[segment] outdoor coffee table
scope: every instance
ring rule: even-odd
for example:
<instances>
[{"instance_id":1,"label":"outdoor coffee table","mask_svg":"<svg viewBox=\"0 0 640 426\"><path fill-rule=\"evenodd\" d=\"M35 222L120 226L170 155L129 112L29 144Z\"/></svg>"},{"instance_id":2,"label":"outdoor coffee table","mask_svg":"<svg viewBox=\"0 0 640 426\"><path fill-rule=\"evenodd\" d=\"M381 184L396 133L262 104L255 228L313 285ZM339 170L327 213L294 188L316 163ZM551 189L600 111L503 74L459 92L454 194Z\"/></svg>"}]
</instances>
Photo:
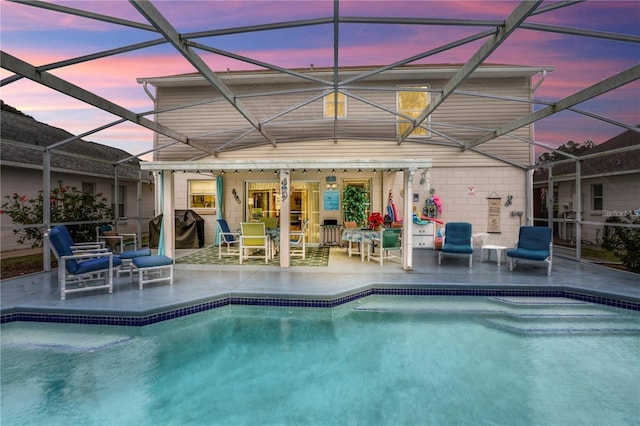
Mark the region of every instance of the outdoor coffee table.
<instances>
[{"instance_id":1,"label":"outdoor coffee table","mask_svg":"<svg viewBox=\"0 0 640 426\"><path fill-rule=\"evenodd\" d=\"M495 245L481 245L481 262L485 261L484 260L484 256L485 250L489 250L488 251L487 261L490 261L492 251L496 252L497 261L497 265L501 265L501 261L504 256L505 261L506 263L506 251L507 247L503 246Z\"/></svg>"}]
</instances>

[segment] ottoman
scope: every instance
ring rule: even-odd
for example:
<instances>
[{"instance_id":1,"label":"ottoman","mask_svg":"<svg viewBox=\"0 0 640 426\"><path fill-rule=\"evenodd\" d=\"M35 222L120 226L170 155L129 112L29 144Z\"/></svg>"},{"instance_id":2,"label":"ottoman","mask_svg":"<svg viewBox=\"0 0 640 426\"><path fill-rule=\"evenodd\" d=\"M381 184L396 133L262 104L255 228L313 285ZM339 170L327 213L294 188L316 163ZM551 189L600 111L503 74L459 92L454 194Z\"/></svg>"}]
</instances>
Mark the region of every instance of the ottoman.
<instances>
[{"instance_id":1,"label":"ottoman","mask_svg":"<svg viewBox=\"0 0 640 426\"><path fill-rule=\"evenodd\" d=\"M147 256L151 256L152 253L150 249L145 249L125 251L118 256L122 260L122 264L119 270L120 273L131 272L131 264L133 259L137 257Z\"/></svg>"},{"instance_id":2,"label":"ottoman","mask_svg":"<svg viewBox=\"0 0 640 426\"><path fill-rule=\"evenodd\" d=\"M133 258L131 262L131 270L130 279L133 283L133 276L137 271L138 277L139 289L143 289L144 284L169 280L169 285L173 285L173 272L174 260L164 255L156 255L152 256L141 256Z\"/></svg>"}]
</instances>

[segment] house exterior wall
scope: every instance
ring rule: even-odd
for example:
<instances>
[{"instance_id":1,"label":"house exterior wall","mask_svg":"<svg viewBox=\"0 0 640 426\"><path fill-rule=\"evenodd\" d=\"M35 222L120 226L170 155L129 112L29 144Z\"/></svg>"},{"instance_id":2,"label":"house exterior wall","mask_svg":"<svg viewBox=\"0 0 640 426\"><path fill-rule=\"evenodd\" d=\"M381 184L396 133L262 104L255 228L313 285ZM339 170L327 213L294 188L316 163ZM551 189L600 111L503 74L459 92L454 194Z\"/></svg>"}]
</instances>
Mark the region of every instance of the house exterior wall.
<instances>
[{"instance_id":1,"label":"house exterior wall","mask_svg":"<svg viewBox=\"0 0 640 426\"><path fill-rule=\"evenodd\" d=\"M489 233L488 240L490 244L513 246L520 226L525 224L526 217L513 215L512 212L526 212L526 175L524 171L511 167L434 167L430 169L428 182L421 184L422 169L413 175L413 196L417 193L418 201L411 204L421 213L426 201L431 195L429 191L432 187L443 202L443 213L437 217L445 222L459 221L472 223L473 233L486 233L488 225L488 204L487 197L497 195L501 196L500 233ZM371 179L372 210L385 214L390 190L399 216L404 220L412 220L412 212L404 212L402 172L379 172L365 171L361 173L353 170L348 172L336 171L337 193L342 194L343 187L342 182L346 179ZM240 172L224 174L224 216L232 230L239 228L241 222L247 220L245 212L245 181L272 181L278 179L268 174L263 177L254 173ZM193 173L175 173L174 180L176 202L175 209L180 210L188 208L187 193L187 180L202 177ZM328 171L292 172L292 181L302 180L319 182L321 201L324 197L326 176L332 174ZM216 221L215 212L194 209L205 221L205 245L214 245ZM341 210L335 211L320 210L320 224L326 219L337 219L340 224L343 220ZM238 204L231 193L235 189L242 202ZM508 196L512 196L512 205L505 207Z\"/></svg>"},{"instance_id":2,"label":"house exterior wall","mask_svg":"<svg viewBox=\"0 0 640 426\"><path fill-rule=\"evenodd\" d=\"M409 139L399 145L392 139L384 143L353 138L341 140L337 146L328 134L326 139L306 140L302 151L298 142L279 141L276 148L270 145L253 146L249 149L218 153L218 159L273 158L329 158L333 155L338 155L342 158L361 158L365 149L369 158L406 158L419 157L432 158L440 165L487 166L494 164L488 157L468 151L460 153L459 149L448 146L416 144ZM183 105L207 101L211 102L187 108L175 109L158 114L157 121L197 141L214 142L219 138L225 141L237 136L228 129L236 127L246 127L246 121L225 101L213 101L220 98L217 92L210 86L158 87L156 108L161 110ZM433 114L433 121L454 124L469 124L469 115L473 125L489 129L499 127L530 112L530 105L526 103L453 94ZM390 114L349 98L347 109L347 119L361 118L369 120L365 125L369 135L373 128L381 137L393 139L397 136L396 121L390 119ZM462 85L461 90L529 98L529 79L525 78L474 79ZM531 157L531 148L526 144L504 136L481 145L482 150L513 162L529 164ZM244 104L261 102L257 119L265 119L308 97L305 93L258 98L254 101L243 99ZM176 144L156 152L154 159L158 161L187 159L200 154L199 150L180 144ZM321 99L285 116L289 122L298 119L323 119L323 104ZM396 110L396 97L394 92L372 92L360 93L371 100L392 110ZM442 129L452 137L465 140L479 131L452 128ZM292 138L303 138L307 128L312 124L295 125ZM403 81L401 85L424 84L440 87L445 81L435 80L431 82ZM523 138L531 139L530 126L525 126L513 133ZM156 135L156 146L167 144L171 140L161 135ZM434 133L431 137L432 142L448 142ZM249 91L249 87L230 87L239 93ZM279 87L267 87L275 91ZM437 95L431 95L434 102Z\"/></svg>"},{"instance_id":3,"label":"house exterior wall","mask_svg":"<svg viewBox=\"0 0 640 426\"><path fill-rule=\"evenodd\" d=\"M525 171L510 164L531 165L534 152L529 144L505 136L478 146L478 150L462 150L438 134L432 133L428 143L406 140L398 144L397 120L388 112L352 98L347 98L346 119L352 122L361 120L362 128L355 126L348 128L353 137L343 137L336 143L330 134L318 138L323 131L314 120L321 122L323 118L323 103L321 99L266 123L263 128L268 132L270 126L278 126L280 135L287 124L291 125L290 139L280 138L275 146L266 143L258 131L240 138L248 146L226 150L223 144L246 132L248 122L209 85L171 85L161 84L156 87L156 109L163 112L157 114L156 121L187 136L191 140L220 149L216 156L202 157L202 152L185 144L175 144L154 152L154 161L186 161L206 164L207 160L221 161L345 159L424 159L431 162L430 182L446 207L441 220L472 222L474 233L486 232L488 216L487 196L495 192L501 196L503 205L511 194L514 203L501 209L501 232L489 235L490 243L511 246L517 237L519 226L525 224L526 216L511 216L512 211L527 212ZM433 123L478 126L474 128L444 127L440 130L456 140L467 141L489 129L498 128L533 111L530 103L452 93L432 115ZM309 98L308 92L252 97L242 97L248 93L271 92L306 88L305 83L282 84L254 78L252 82L225 81L246 107L254 113L257 120L266 120ZM338 191L342 194L342 178L370 178L372 182L372 210L385 213L390 189L400 216L411 221L411 212L404 212L402 172L374 174L371 170L348 170L337 173ZM468 78L458 90L530 99L530 78L525 76L509 77ZM241 170L236 174L228 170L224 177L224 216L232 229L239 227L239 222L245 219L245 182L257 177ZM396 92L374 89L399 85L441 87L449 80L441 77L436 79L366 82L369 90L353 85L348 90L394 112L396 108ZM186 176L175 173L176 209L186 206ZM320 183L320 196L322 200L326 171L309 171L303 175L298 171L292 173L291 179L316 180ZM418 170L413 177L414 193L418 194L417 210L422 211L428 189L420 185L422 171ZM215 216L208 215L205 235L209 245L215 233ZM320 211L320 224L325 219L342 219L340 211ZM532 139L532 126L525 126L512 133L524 139ZM156 133L154 143L158 147L173 141ZM235 189L243 205L236 204L231 193ZM361 137L372 133L380 136L374 140ZM438 93L431 93L429 102L436 102Z\"/></svg>"},{"instance_id":4,"label":"house exterior wall","mask_svg":"<svg viewBox=\"0 0 640 426\"><path fill-rule=\"evenodd\" d=\"M616 174L586 177L581 180L581 198L583 209L581 219L585 222L598 222L603 224L583 224L581 231L581 241L597 245L601 242L604 230L604 224L609 217L616 216L623 216L629 213L633 215L640 215L640 199L636 196L630 196L630 194L637 194L640 187L640 171L621 174ZM575 242L575 222L577 203L575 197L575 179L559 178L554 183L558 196L558 220L566 220L566 224L561 222L554 227L556 236L561 239ZM601 184L603 191L603 210L594 210L592 202L593 196L593 188L594 184ZM535 185L539 187L547 187L546 183Z\"/></svg>"},{"instance_id":5,"label":"house exterior wall","mask_svg":"<svg viewBox=\"0 0 640 426\"><path fill-rule=\"evenodd\" d=\"M0 172L1 203L7 202L5 196L11 196L14 192L32 198L37 197L42 186L42 169L3 165ZM57 171L52 171L50 181L53 188L62 180L63 186L74 186L81 188L83 183L94 183L96 192L104 194L110 204L112 200L112 191L114 184L114 179L95 176L85 176ZM127 220L119 221L119 228L121 232L133 233L137 232L137 182L127 181L121 179L119 184L126 187L126 200L125 205ZM152 188L145 184L142 188L141 208L142 212L142 233L146 234L148 230L146 223L154 216L154 193ZM21 245L17 243L17 239L11 229L2 229L0 236L1 246L1 252L30 248L31 244ZM11 218L5 214L0 214L1 227L13 225Z\"/></svg>"}]
</instances>

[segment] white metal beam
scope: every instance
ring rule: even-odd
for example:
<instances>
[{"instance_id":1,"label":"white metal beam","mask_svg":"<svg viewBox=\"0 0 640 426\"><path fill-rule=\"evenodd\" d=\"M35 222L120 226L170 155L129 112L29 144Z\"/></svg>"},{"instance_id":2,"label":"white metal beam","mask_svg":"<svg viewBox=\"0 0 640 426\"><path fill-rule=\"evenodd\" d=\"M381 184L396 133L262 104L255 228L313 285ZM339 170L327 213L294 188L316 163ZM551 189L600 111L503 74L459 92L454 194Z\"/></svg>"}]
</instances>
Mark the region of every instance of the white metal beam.
<instances>
[{"instance_id":1,"label":"white metal beam","mask_svg":"<svg viewBox=\"0 0 640 426\"><path fill-rule=\"evenodd\" d=\"M527 115L506 125L499 129L484 134L467 143L463 149L465 150L513 131L571 107L580 103L627 84L640 78L640 65L636 65L628 69L577 92L535 112Z\"/></svg>"},{"instance_id":2,"label":"white metal beam","mask_svg":"<svg viewBox=\"0 0 640 426\"><path fill-rule=\"evenodd\" d=\"M437 101L427 106L427 107L403 133L399 139L399 143L405 140L414 130L418 126L451 95L456 88L463 83L466 78L496 49L508 38L510 34L518 28L524 21L542 2L542 0L536 1L524 1L518 5L505 21L503 25L499 27L497 33L487 40L480 48L451 79L444 85L442 94Z\"/></svg>"},{"instance_id":3,"label":"white metal beam","mask_svg":"<svg viewBox=\"0 0 640 426\"><path fill-rule=\"evenodd\" d=\"M261 127L260 123L246 107L236 98L234 94L229 88L213 71L202 59L199 55L192 50L181 36L162 14L148 1L130 0L131 3L178 51L188 62L192 64L195 68L211 85L215 87L230 104L275 147L275 141L273 137Z\"/></svg>"},{"instance_id":4,"label":"white metal beam","mask_svg":"<svg viewBox=\"0 0 640 426\"><path fill-rule=\"evenodd\" d=\"M189 145L204 152L213 153L209 148L204 145L191 141L187 136L163 126L119 105L47 72L38 72L34 66L1 50L0 62L3 68L64 94L72 97L105 111L175 140Z\"/></svg>"}]
</instances>

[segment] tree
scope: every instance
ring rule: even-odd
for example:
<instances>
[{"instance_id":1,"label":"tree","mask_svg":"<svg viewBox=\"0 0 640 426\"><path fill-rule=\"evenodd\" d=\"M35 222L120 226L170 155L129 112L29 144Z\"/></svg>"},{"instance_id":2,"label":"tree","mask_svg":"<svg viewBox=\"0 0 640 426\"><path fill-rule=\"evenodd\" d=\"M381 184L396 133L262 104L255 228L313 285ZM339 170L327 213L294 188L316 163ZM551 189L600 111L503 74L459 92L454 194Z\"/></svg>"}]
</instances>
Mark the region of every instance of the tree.
<instances>
[{"instance_id":1,"label":"tree","mask_svg":"<svg viewBox=\"0 0 640 426\"><path fill-rule=\"evenodd\" d=\"M558 151L565 152L572 155L580 155L585 152L595 147L596 145L593 141L587 140L581 145L577 143L570 139L568 142L562 145L557 148ZM538 157L538 163L544 163L562 159L566 157L560 153L556 152L546 152Z\"/></svg>"},{"instance_id":2,"label":"tree","mask_svg":"<svg viewBox=\"0 0 640 426\"><path fill-rule=\"evenodd\" d=\"M49 199L51 213L50 217L52 223L57 223L91 221L113 221L113 213L102 193L96 195L84 193L74 186L63 186L63 182L59 181L57 187L52 189ZM16 193L4 197L7 201L2 204L0 214L6 214L10 216L14 224L27 225L37 225L43 223L43 192L39 190L39 196L30 199L23 195ZM32 240L32 247L41 247L43 238L40 226L21 229L13 229L14 234L18 235L18 243L23 244ZM90 224L72 225L68 228L76 242L95 241L95 223Z\"/></svg>"}]
</instances>

